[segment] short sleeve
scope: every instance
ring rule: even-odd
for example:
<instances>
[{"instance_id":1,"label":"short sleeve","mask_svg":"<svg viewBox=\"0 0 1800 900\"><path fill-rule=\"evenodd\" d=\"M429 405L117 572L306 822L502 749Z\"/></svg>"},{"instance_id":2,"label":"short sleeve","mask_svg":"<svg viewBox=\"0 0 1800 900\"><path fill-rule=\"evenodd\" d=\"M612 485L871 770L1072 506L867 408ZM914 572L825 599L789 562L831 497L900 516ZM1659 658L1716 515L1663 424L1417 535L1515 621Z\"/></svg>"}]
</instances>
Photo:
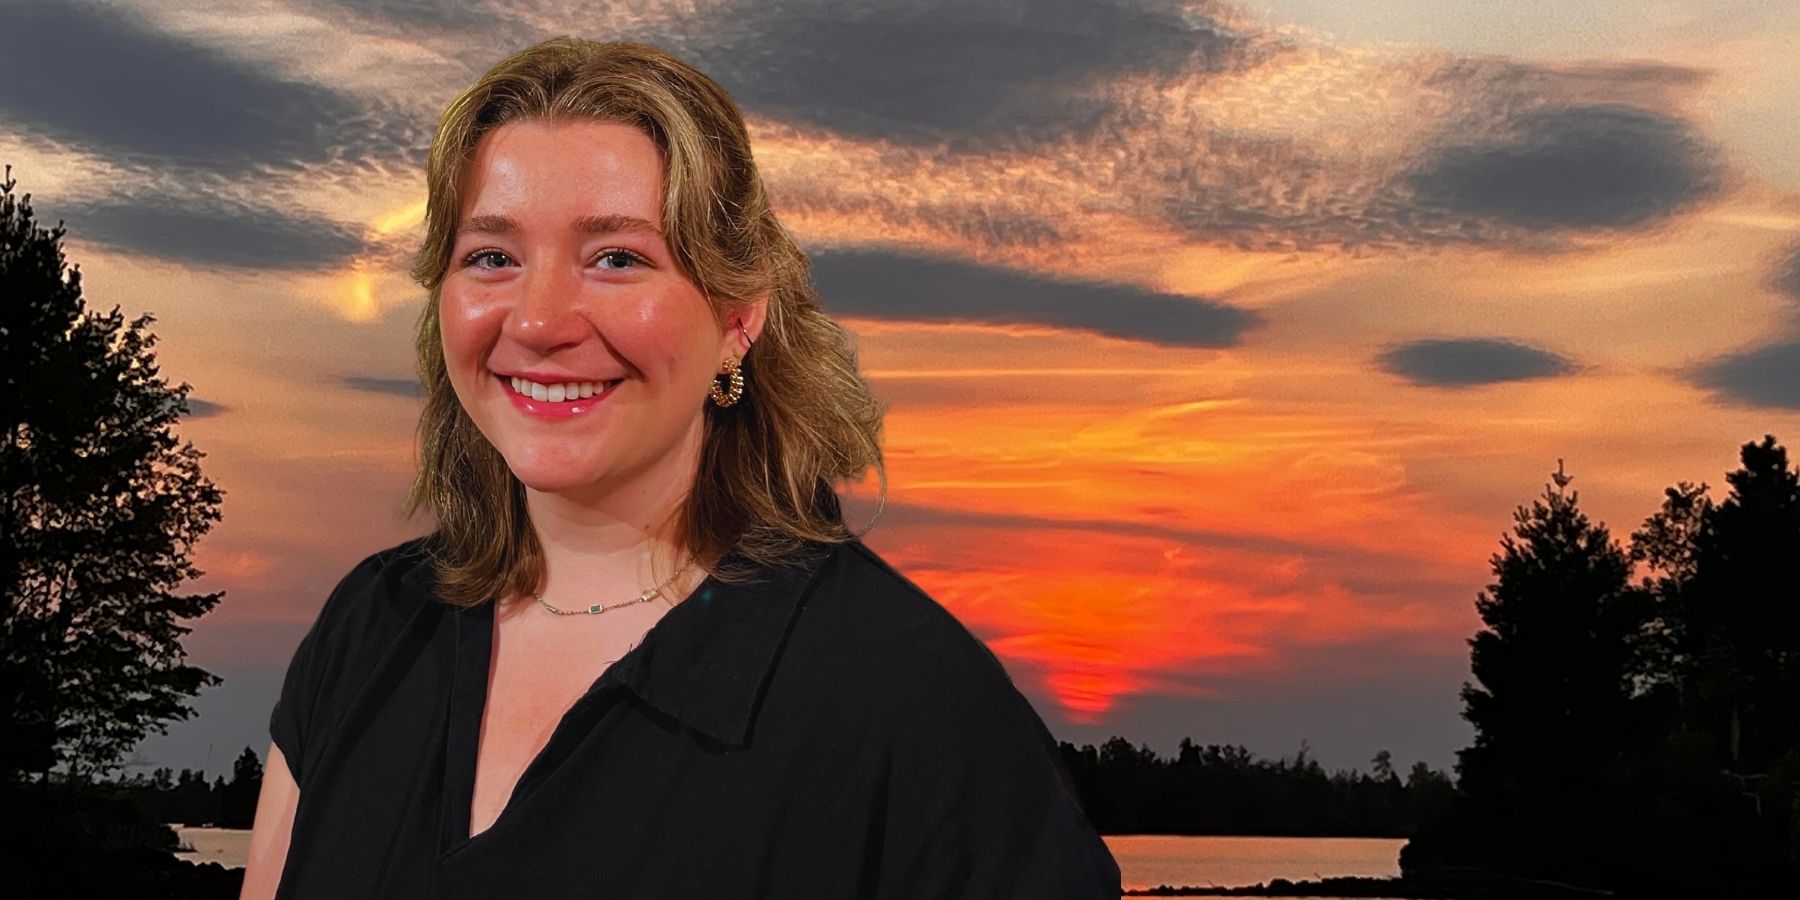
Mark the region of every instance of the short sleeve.
<instances>
[{"instance_id":1,"label":"short sleeve","mask_svg":"<svg viewBox=\"0 0 1800 900\"><path fill-rule=\"evenodd\" d=\"M331 667L336 635L354 597L362 593L379 568L381 553L364 559L338 582L290 659L269 723L271 739L280 750L297 785L303 785L307 772L308 750L312 746L316 722L325 721L318 708L324 682Z\"/></svg>"},{"instance_id":2,"label":"short sleeve","mask_svg":"<svg viewBox=\"0 0 1800 900\"><path fill-rule=\"evenodd\" d=\"M1118 900L1122 893L1121 874L1113 855L1085 814L1058 745L1027 699L1018 691L999 662L972 634L966 637L978 652L945 654L967 660L967 664L926 665L917 677L926 686L908 702L916 708L898 715L886 787L878 900L941 898L1018 898L1022 900Z\"/></svg>"}]
</instances>

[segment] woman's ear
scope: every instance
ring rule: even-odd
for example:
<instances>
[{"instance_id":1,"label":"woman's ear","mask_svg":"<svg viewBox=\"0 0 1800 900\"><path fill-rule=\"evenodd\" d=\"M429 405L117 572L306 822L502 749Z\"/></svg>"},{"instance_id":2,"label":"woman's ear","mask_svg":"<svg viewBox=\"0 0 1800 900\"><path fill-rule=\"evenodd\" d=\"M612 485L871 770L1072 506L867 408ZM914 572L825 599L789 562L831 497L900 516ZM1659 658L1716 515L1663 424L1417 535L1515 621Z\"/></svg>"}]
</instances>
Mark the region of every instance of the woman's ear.
<instances>
[{"instance_id":1,"label":"woman's ear","mask_svg":"<svg viewBox=\"0 0 1800 900\"><path fill-rule=\"evenodd\" d=\"M741 358L747 354L748 349L745 345L746 334L752 344L759 340L765 325L769 292L766 290L754 300L729 314L726 319L726 327L722 336L725 346L732 354Z\"/></svg>"}]
</instances>

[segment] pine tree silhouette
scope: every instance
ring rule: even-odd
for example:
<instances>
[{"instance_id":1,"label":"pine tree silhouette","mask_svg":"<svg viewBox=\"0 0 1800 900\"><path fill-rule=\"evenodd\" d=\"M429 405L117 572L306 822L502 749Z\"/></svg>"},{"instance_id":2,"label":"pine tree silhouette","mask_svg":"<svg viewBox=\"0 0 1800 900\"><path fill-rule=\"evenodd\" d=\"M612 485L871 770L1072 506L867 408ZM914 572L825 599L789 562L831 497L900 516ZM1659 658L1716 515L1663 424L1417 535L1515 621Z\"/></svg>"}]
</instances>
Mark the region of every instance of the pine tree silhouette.
<instances>
[{"instance_id":1,"label":"pine tree silhouette","mask_svg":"<svg viewBox=\"0 0 1800 900\"><path fill-rule=\"evenodd\" d=\"M1475 726L1475 744L1458 752L1459 787L1469 802L1470 821L1493 826L1479 837L1484 864L1496 871L1599 886L1621 865L1613 856L1629 849L1605 844L1618 805L1611 777L1631 743L1640 662L1635 650L1651 618L1649 595L1630 584L1631 560L1602 525L1592 523L1578 508L1579 492L1564 493L1560 484L1515 514L1515 534L1502 536L1503 551L1490 558L1496 580L1475 601L1485 627L1470 639L1473 682L1463 685L1464 716Z\"/></svg>"}]
</instances>

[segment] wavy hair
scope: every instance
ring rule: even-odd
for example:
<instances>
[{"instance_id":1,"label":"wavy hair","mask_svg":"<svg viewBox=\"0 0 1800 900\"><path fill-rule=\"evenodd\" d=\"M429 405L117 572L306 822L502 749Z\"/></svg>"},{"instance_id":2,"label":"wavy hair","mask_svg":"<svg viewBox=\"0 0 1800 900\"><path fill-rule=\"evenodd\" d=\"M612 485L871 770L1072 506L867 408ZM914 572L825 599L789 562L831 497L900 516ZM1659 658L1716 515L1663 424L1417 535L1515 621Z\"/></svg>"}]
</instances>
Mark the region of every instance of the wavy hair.
<instances>
[{"instance_id":1,"label":"wavy hair","mask_svg":"<svg viewBox=\"0 0 1800 900\"><path fill-rule=\"evenodd\" d=\"M855 338L823 311L812 282L810 261L772 211L738 106L714 80L662 49L642 43L557 37L515 53L490 69L446 107L429 153L425 236L411 276L430 293L415 337L418 369L427 396L418 426L418 469L402 510L409 519L422 506L432 507L439 525L427 542L439 598L461 607L538 589L543 553L528 518L523 485L465 412L450 383L440 333L439 298L451 257L470 162L481 137L505 123L528 120L597 120L636 125L654 140L664 163L663 231L679 263L704 295L719 323L767 291L766 324L741 365L746 383L740 402L723 409L706 400L704 442L694 487L673 514L677 539L722 581L745 581L755 565L786 565L800 561L811 542L840 543L862 536L846 528L834 483L860 480L872 465L880 477L883 506L887 487L880 442L885 411L857 370ZM739 569L724 563L734 553L752 565Z\"/></svg>"}]
</instances>

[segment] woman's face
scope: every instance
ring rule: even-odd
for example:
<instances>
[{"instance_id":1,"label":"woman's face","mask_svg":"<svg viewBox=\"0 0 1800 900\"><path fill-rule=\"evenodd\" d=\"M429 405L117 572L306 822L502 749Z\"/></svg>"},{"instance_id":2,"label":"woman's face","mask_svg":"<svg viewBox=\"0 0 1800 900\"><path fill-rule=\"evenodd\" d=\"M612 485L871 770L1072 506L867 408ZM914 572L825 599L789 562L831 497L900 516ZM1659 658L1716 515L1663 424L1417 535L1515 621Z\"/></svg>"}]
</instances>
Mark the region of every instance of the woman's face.
<instances>
[{"instance_id":1,"label":"woman's face","mask_svg":"<svg viewBox=\"0 0 1800 900\"><path fill-rule=\"evenodd\" d=\"M540 491L582 495L649 480L691 478L703 434L703 405L722 360L745 353L736 317L717 324L705 297L680 269L661 233L663 174L659 151L646 132L621 123L524 121L506 124L482 137L471 165L450 264L440 292L441 331L449 378L466 412L526 486Z\"/></svg>"}]
</instances>

